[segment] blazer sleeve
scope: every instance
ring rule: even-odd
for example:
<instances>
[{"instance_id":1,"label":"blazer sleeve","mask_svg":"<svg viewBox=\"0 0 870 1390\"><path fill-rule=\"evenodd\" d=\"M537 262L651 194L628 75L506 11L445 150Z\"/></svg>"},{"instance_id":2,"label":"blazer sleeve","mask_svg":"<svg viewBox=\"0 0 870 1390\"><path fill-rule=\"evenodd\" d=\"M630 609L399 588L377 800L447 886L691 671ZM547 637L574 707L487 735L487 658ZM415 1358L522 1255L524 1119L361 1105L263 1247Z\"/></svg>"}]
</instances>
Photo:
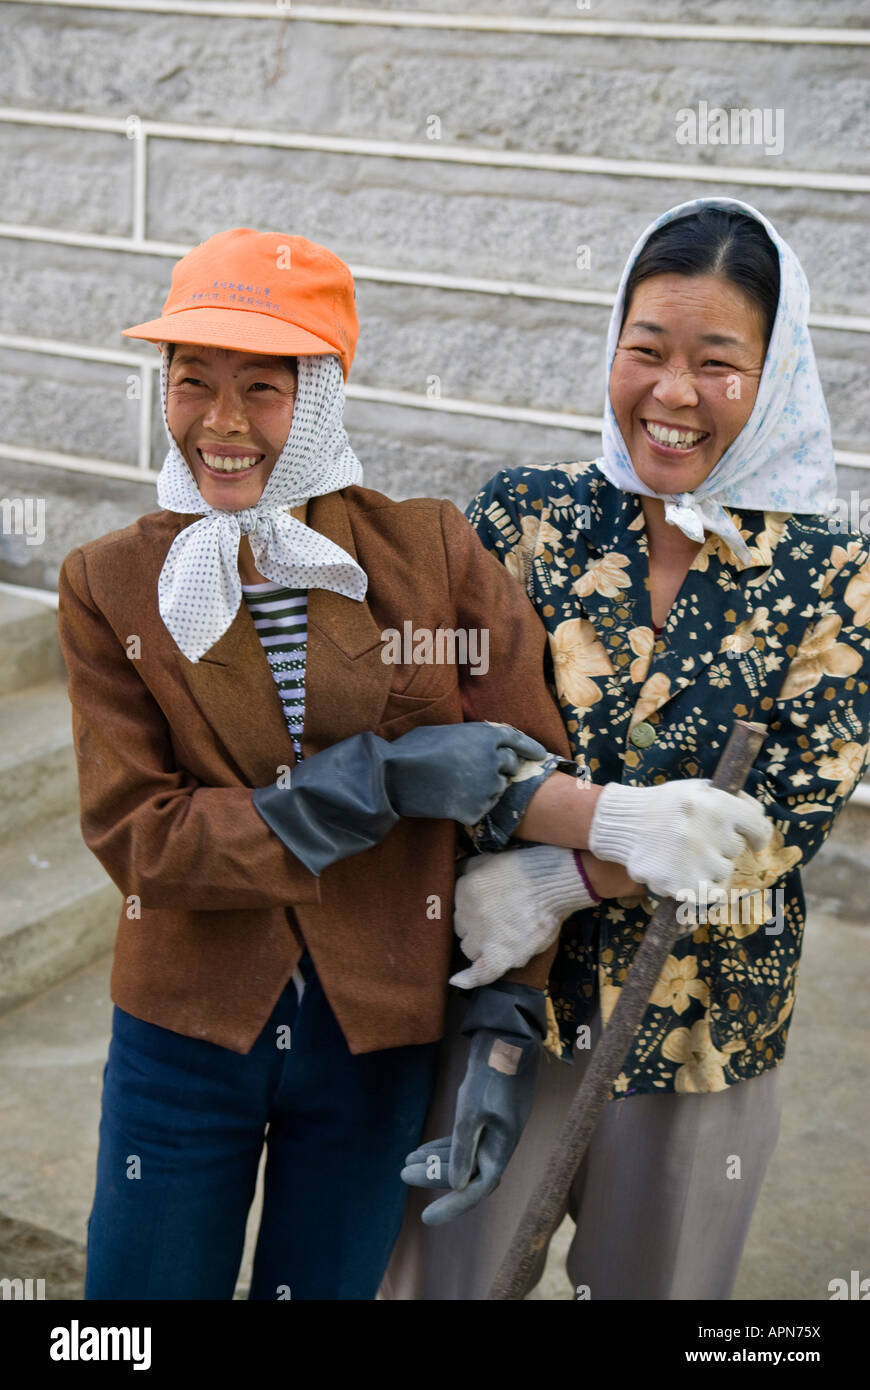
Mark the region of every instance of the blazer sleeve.
<instances>
[{"instance_id":1,"label":"blazer sleeve","mask_svg":"<svg viewBox=\"0 0 870 1390\"><path fill-rule=\"evenodd\" d=\"M78 767L83 840L124 895L137 895L143 907L197 910L272 908L320 901L319 880L287 850L255 810L250 788L204 788L190 772L175 765L167 719L89 592L84 552L76 548L65 558L59 576L58 635L68 672L74 743Z\"/></svg>"},{"instance_id":2,"label":"blazer sleeve","mask_svg":"<svg viewBox=\"0 0 870 1390\"><path fill-rule=\"evenodd\" d=\"M445 501L442 505L442 526L450 591L457 623L466 629L476 629L488 635L488 670L477 675L463 670L461 685L463 709L466 720L488 720L511 724L542 743L548 751L570 760L571 752L559 708L547 684L545 670L547 633L523 587L485 547L468 521L455 506Z\"/></svg>"},{"instance_id":3,"label":"blazer sleeve","mask_svg":"<svg viewBox=\"0 0 870 1390\"><path fill-rule=\"evenodd\" d=\"M461 689L464 716L468 720L488 720L511 724L539 741L550 752L570 761L571 752L559 709L546 683L544 660L547 639L545 630L521 585L512 577L495 556L484 548L467 519L447 500L442 505L442 528L450 590L458 625L466 629L478 629L488 633L488 670L478 675L463 671ZM517 970L509 972L504 978L544 989L559 941ZM538 779L531 786L537 790Z\"/></svg>"}]
</instances>

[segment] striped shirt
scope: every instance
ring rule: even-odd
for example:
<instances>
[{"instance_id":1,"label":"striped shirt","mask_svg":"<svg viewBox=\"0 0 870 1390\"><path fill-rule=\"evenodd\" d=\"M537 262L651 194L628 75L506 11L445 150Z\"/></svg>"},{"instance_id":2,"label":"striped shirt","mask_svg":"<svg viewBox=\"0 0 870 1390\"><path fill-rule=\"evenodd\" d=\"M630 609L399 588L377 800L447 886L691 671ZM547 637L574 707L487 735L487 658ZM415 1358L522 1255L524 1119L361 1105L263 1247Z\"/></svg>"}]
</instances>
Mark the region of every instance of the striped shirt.
<instances>
[{"instance_id":1,"label":"striped shirt","mask_svg":"<svg viewBox=\"0 0 870 1390\"><path fill-rule=\"evenodd\" d=\"M305 668L307 633L307 591L285 587L277 583L268 582L242 586L243 597L251 614L257 634L264 649L277 687L297 759L302 759L301 741L305 709Z\"/></svg>"},{"instance_id":2,"label":"striped shirt","mask_svg":"<svg viewBox=\"0 0 870 1390\"><path fill-rule=\"evenodd\" d=\"M250 585L242 585L242 593L252 617L257 634L263 646L278 690L297 759L302 760L301 740L305 707L305 659L307 636L307 591L285 587L271 581ZM298 965L291 976L300 1005L307 981Z\"/></svg>"}]
</instances>

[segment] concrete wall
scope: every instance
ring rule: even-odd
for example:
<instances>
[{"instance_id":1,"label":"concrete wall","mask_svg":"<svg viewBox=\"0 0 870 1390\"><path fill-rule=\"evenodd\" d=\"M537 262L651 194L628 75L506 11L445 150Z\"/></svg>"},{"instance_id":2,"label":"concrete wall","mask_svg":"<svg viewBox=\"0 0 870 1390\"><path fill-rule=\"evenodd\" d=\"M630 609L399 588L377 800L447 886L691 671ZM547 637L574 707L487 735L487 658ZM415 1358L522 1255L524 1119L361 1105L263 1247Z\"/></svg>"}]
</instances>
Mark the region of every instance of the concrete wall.
<instances>
[{"instance_id":1,"label":"concrete wall","mask_svg":"<svg viewBox=\"0 0 870 1390\"><path fill-rule=\"evenodd\" d=\"M756 204L793 244L809 274L815 313L870 316L866 255L870 192L788 187L806 171L870 175L870 104L866 47L487 33L0 4L0 105L26 110L311 134L409 142L421 147L582 156L722 169L722 182L513 168L148 138L145 248L166 242L184 248L234 224L299 233L328 245L355 266L505 280L611 294L636 235L662 209L695 196L719 193ZM434 376L444 397L597 416L601 411L607 306L385 283L357 279L362 333L350 383L425 395ZM119 330L160 312L174 256L0 237L4 263L0 332L135 352ZM463 507L480 483L503 464L587 457L598 451L595 434L350 400L347 425L370 485L395 495L446 494ZM133 142L120 133L0 123L0 167L7 223L134 240ZM0 442L136 464L139 402L127 398L130 368L0 348ZM0 578L51 587L67 549L155 507L154 486L65 472L13 458L0 460L0 495L45 497L47 537L38 548L19 535L0 535ZM838 449L870 453L867 334L825 328L813 333ZM781 0L710 5L666 0L655 7L656 22L856 26L867 18L859 0ZM783 109L784 151L772 157L756 146L681 146L675 142L675 112L699 104ZM442 11L650 21L647 3L594 4L587 12L563 0L441 1ZM153 410L151 465L158 469L166 448L158 399ZM786 180L786 187L750 186L733 181L737 167ZM840 489L870 496L870 472L843 470ZM423 0L396 0L402 11L433 9ZM577 246L589 246L590 268L577 269Z\"/></svg>"}]
</instances>

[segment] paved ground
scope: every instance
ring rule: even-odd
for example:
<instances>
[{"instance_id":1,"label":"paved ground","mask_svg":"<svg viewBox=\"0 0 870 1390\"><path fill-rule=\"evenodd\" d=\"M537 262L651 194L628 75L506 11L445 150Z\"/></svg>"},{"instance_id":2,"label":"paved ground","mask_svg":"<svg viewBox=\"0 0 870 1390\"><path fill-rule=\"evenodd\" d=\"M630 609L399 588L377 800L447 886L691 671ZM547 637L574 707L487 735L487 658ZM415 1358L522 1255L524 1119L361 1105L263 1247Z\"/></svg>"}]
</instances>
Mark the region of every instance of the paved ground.
<instances>
[{"instance_id":1,"label":"paved ground","mask_svg":"<svg viewBox=\"0 0 870 1390\"><path fill-rule=\"evenodd\" d=\"M870 923L844 922L818 906L811 911L789 1051L783 1067L784 1111L780 1142L771 1164L743 1261L735 1296L741 1299L827 1299L829 1280L857 1269L870 1276L870 1087ZM82 1297L85 1227L92 1197L102 1072L110 1028L109 957L105 957L0 1020L0 1277L45 1277L47 1298ZM569 1299L563 1263L570 1222L555 1237L545 1276L533 1298ZM260 1207L259 1191L249 1219L246 1252L236 1297L245 1296Z\"/></svg>"}]
</instances>

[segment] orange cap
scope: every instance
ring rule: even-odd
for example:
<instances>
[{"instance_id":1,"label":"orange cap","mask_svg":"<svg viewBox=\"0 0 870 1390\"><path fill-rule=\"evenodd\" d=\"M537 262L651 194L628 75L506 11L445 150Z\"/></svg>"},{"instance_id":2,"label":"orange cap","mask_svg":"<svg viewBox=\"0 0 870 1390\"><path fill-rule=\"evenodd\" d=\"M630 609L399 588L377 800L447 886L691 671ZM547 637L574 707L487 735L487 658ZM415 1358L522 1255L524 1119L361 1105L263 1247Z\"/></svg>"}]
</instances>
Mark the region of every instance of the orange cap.
<instances>
[{"instance_id":1,"label":"orange cap","mask_svg":"<svg viewBox=\"0 0 870 1390\"><path fill-rule=\"evenodd\" d=\"M181 342L278 356L336 354L346 380L352 362L359 331L352 274L346 264L329 250L300 236L263 233L244 227L218 233L201 243L176 262L161 317L123 330L123 335L153 342Z\"/></svg>"}]
</instances>

